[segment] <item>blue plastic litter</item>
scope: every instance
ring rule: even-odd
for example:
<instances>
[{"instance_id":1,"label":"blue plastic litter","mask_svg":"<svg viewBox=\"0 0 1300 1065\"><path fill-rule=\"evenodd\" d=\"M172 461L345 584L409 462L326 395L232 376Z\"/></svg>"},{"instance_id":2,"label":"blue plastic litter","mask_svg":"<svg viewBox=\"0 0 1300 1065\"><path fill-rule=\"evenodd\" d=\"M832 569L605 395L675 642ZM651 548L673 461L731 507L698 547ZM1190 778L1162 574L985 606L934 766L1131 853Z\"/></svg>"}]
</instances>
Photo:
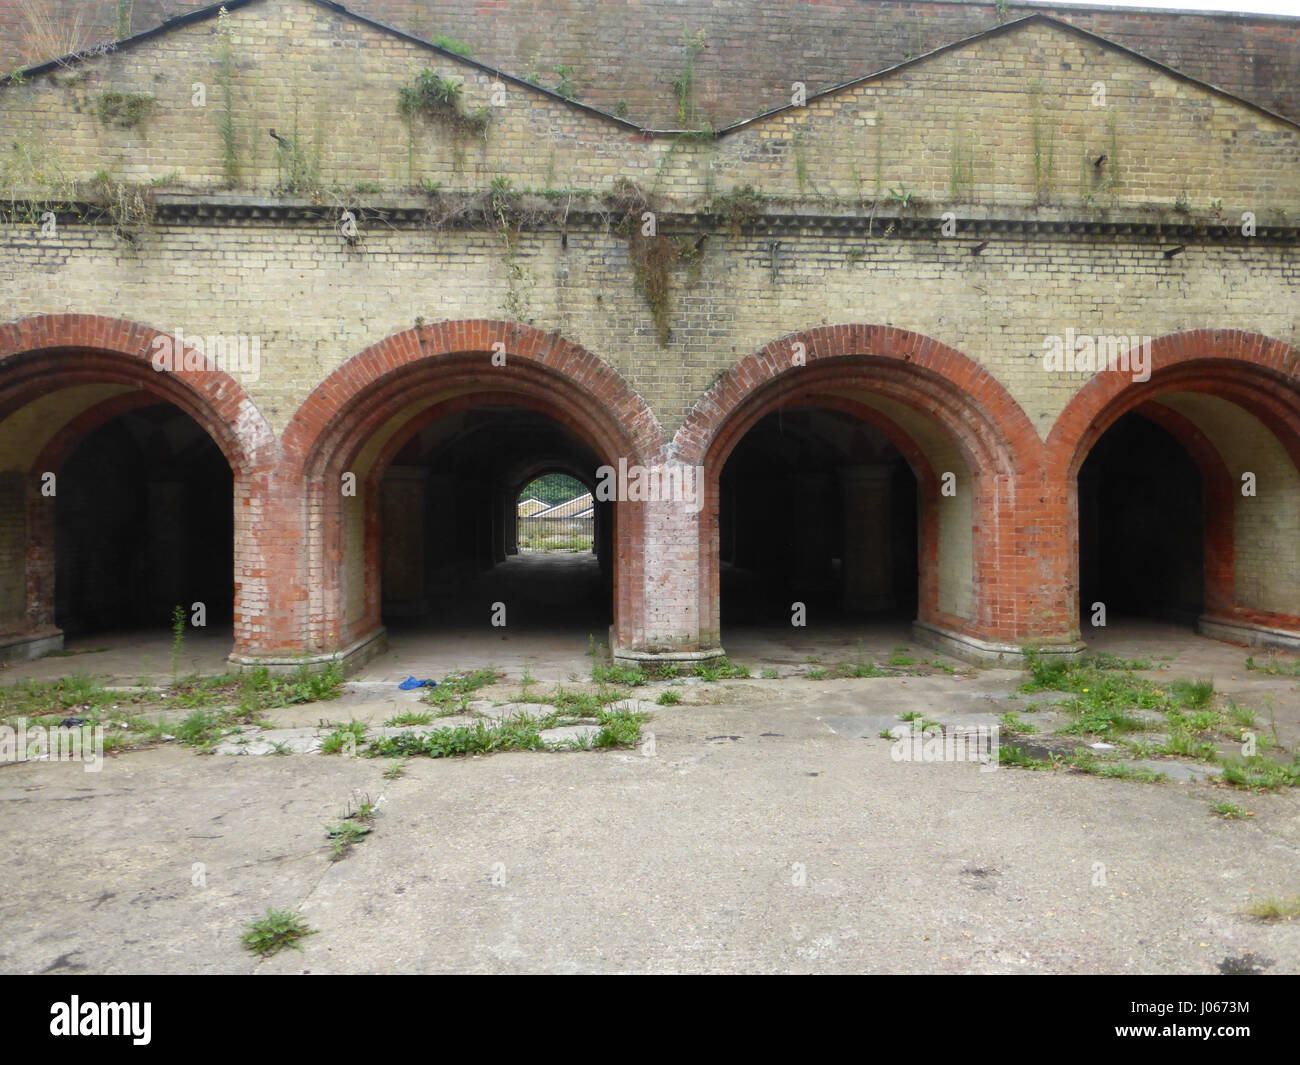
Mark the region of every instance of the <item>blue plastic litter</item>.
<instances>
[{"instance_id":1,"label":"blue plastic litter","mask_svg":"<svg viewBox=\"0 0 1300 1065\"><path fill-rule=\"evenodd\" d=\"M400 690L411 690L421 687L437 687L437 682L430 679L417 680L412 674L398 686Z\"/></svg>"}]
</instances>

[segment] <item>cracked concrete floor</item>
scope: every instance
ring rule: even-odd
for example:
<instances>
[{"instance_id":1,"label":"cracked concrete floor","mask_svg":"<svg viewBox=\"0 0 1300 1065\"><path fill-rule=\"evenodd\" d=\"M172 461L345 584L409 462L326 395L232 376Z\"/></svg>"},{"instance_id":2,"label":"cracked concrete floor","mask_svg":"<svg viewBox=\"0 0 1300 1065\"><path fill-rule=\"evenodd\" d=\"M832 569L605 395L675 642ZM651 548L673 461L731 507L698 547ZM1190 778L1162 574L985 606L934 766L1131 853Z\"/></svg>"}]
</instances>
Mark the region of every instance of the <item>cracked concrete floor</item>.
<instances>
[{"instance_id":1,"label":"cracked concrete floor","mask_svg":"<svg viewBox=\"0 0 1300 1065\"><path fill-rule=\"evenodd\" d=\"M1063 772L981 771L971 763L896 763L888 741L842 724L913 709L958 714L1007 689L1012 675L988 670L968 677L747 681L691 689L716 703L657 708L652 752L507 753L472 759L411 759L402 779L386 780L384 761L317 756L219 758L170 745L113 757L97 775L74 764L26 763L0 768L0 800L5 811L0 874L0 970L7 972L1139 972L1210 973L1243 956L1270 974L1300 972L1300 921L1266 925L1242 914L1253 898L1300 895L1300 795L1244 793L1205 783L1140 784ZM1255 696L1273 692L1280 719L1294 717L1297 680L1240 673L1243 651L1197 640L1200 655L1177 665L1183 676L1212 671L1229 690L1228 663ZM258 962L239 945L244 923L271 907L300 909L315 933L297 950ZM343 860L332 864L323 828L361 794L380 804L374 831ZM1250 820L1220 821L1207 804L1225 798L1255 812ZM335 704L298 708L306 720L339 716ZM365 706L375 718L407 703L375 698Z\"/></svg>"}]
</instances>

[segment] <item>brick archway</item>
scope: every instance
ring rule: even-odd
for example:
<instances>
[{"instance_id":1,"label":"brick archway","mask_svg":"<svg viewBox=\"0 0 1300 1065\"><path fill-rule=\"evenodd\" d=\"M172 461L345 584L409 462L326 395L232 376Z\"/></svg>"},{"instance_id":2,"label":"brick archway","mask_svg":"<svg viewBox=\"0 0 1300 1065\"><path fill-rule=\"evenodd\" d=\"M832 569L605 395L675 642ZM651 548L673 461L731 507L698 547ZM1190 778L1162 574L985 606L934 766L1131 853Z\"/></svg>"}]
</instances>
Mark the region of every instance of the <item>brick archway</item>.
<instances>
[{"instance_id":1,"label":"brick archway","mask_svg":"<svg viewBox=\"0 0 1300 1065\"><path fill-rule=\"evenodd\" d=\"M718 555L718 478L728 456L746 432L772 411L794 404L845 410L845 404L886 433L907 458L922 488L920 556L923 572L917 622L938 633L1004 645L1022 642L1038 624L1033 593L1033 574L1015 534L1035 505L1022 490L1041 476L1041 442L1023 411L987 370L952 348L916 333L884 326L830 326L784 337L739 362L699 401L674 439L678 461L704 467L709 503L699 526L701 628L717 637L720 619ZM935 564L938 545L934 508L937 495L934 472L911 433L871 406L873 399L887 401L936 427L963 458L972 476L973 608L968 618L941 611L931 575L923 570ZM802 351L802 366L793 356Z\"/></svg>"},{"instance_id":2,"label":"brick archway","mask_svg":"<svg viewBox=\"0 0 1300 1065\"><path fill-rule=\"evenodd\" d=\"M286 587L281 609L291 613L294 600L308 604L307 647L319 653L364 656L381 631L377 591L378 543L374 485L403 442L431 417L483 404L520 406L543 413L584 442L603 462L658 463L666 449L663 433L651 410L614 369L584 349L558 336L508 322L476 320L428 325L390 336L337 368L301 406L282 436L286 466L301 480L310 529L299 586ZM614 509L615 574L614 617L616 646L635 646L642 637L645 592L642 559L644 517L639 507L618 504ZM357 473L361 536L348 536L347 503L338 486L345 472ZM494 345L504 345L505 366L493 365Z\"/></svg>"},{"instance_id":3,"label":"brick archway","mask_svg":"<svg viewBox=\"0 0 1300 1065\"><path fill-rule=\"evenodd\" d=\"M1232 443L1227 432L1208 432L1176 409L1159 401L1174 394L1200 394L1229 402L1255 418L1270 432L1298 475L1300 465L1300 352L1283 342L1249 332L1200 330L1166 335L1151 341L1151 379L1134 383L1123 373L1100 373L1078 391L1056 421L1046 443L1047 480L1053 494L1051 502L1067 515L1068 535L1057 558L1068 608L1078 617L1079 569L1077 476L1084 461L1101 436L1122 416L1133 411L1157 422L1179 441L1200 470L1205 492L1205 613L1200 627L1209 634L1253 641L1264 630L1274 630L1273 635L1293 633L1300 646L1300 616L1293 611L1261 610L1242 602L1237 583L1240 554L1235 519L1242 506L1236 472L1229 469L1223 451Z\"/></svg>"},{"instance_id":4,"label":"brick archway","mask_svg":"<svg viewBox=\"0 0 1300 1065\"><path fill-rule=\"evenodd\" d=\"M81 400L58 415L64 420L50 437L24 454L15 451L4 457L17 483L9 486L26 516L25 548L21 551L25 602L22 614L0 623L9 633L8 642L27 647L30 654L58 647L62 636L54 626L54 518L49 499L41 495L32 475L43 471L56 472L73 449L90 432L115 417L142 406L161 402L175 405L210 436L230 466L236 486L232 506L236 515L235 605L235 646L239 646L256 628L255 605L264 595L258 529L247 521L247 508L274 458L275 436L240 384L219 368L159 373L151 363L156 338L167 335L140 323L91 315L61 314L36 316L0 325L0 423L38 400L78 386L109 386L113 396Z\"/></svg>"}]
</instances>

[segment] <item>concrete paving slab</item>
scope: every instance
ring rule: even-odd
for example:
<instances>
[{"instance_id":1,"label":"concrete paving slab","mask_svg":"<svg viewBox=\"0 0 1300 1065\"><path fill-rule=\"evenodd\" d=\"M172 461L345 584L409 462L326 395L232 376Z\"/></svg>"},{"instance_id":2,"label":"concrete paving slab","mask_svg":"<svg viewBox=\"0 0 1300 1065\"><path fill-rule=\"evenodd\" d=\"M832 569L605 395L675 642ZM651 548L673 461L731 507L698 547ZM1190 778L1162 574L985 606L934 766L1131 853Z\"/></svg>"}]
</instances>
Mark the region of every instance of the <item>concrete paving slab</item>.
<instances>
[{"instance_id":1,"label":"concrete paving slab","mask_svg":"<svg viewBox=\"0 0 1300 1065\"><path fill-rule=\"evenodd\" d=\"M600 725L581 724L570 726L562 726L541 731L539 736L544 746L556 749L573 746L585 746L592 741L601 733L602 729Z\"/></svg>"},{"instance_id":2,"label":"concrete paving slab","mask_svg":"<svg viewBox=\"0 0 1300 1065\"><path fill-rule=\"evenodd\" d=\"M646 742L635 748L552 758L536 751L451 759L406 758L401 779L384 779L388 759L332 757L206 757L173 743L108 758L99 774L56 761L0 765L0 848L4 852L0 971L17 973L218 972L1109 972L1212 973L1249 953L1270 973L1300 973L1300 922L1262 923L1244 912L1254 899L1293 896L1300 853L1300 791L1244 792L1211 779L1145 784L1076 773L892 760L892 742L870 735L869 724L897 723L896 713L988 717L1013 693L1018 673L988 671L974 675L682 685L694 704L653 708ZM299 909L315 931L302 950L260 961L239 946L244 924L270 907ZM1300 727L1300 687L1295 678L1243 675L1239 696L1281 739ZM357 716L378 729L397 703L381 698L349 708L327 703L271 711L276 728L250 734L250 745L286 728ZM1212 675L1222 692L1246 653L1182 633L1178 676ZM373 831L341 862L331 862L325 830L364 796L378 805ZM1220 820L1209 806L1226 798L1254 814L1249 819ZM1162 773L1182 760L1148 759ZM1050 741L1086 745L1096 738L1065 737Z\"/></svg>"}]
</instances>

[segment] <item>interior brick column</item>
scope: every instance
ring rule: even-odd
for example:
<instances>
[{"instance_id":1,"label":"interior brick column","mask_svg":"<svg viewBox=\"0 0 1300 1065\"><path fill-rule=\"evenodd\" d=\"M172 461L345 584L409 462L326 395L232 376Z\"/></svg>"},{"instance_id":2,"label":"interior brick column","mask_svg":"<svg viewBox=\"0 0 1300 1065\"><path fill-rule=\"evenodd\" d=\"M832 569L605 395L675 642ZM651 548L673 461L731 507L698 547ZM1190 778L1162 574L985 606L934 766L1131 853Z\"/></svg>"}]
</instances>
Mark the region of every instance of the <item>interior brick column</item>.
<instances>
[{"instance_id":1,"label":"interior brick column","mask_svg":"<svg viewBox=\"0 0 1300 1065\"><path fill-rule=\"evenodd\" d=\"M425 582L425 522L427 469L423 467L390 466L385 473L381 488L381 527L383 583L382 610L396 616L417 616L426 612L428 605L423 593Z\"/></svg>"},{"instance_id":2,"label":"interior brick column","mask_svg":"<svg viewBox=\"0 0 1300 1065\"><path fill-rule=\"evenodd\" d=\"M885 465L864 465L838 468L843 515L842 606L847 611L866 612L890 609L894 606L892 545L890 536L892 467Z\"/></svg>"}]
</instances>

